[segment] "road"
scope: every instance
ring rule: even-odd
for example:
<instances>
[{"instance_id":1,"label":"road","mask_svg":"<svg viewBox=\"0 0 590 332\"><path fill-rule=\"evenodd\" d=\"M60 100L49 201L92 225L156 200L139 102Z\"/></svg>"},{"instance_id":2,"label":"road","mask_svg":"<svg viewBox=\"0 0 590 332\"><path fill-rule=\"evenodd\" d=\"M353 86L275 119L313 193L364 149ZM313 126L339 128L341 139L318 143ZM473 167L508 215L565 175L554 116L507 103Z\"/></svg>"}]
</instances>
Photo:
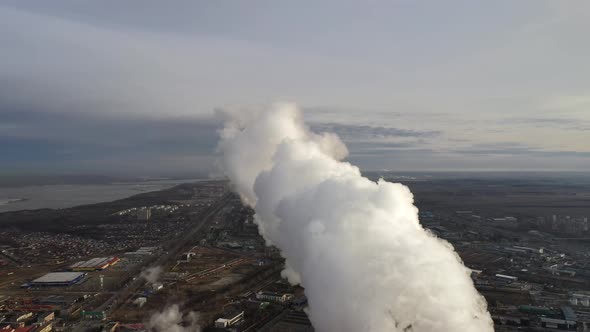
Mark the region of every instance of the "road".
<instances>
[{"instance_id":1,"label":"road","mask_svg":"<svg viewBox=\"0 0 590 332\"><path fill-rule=\"evenodd\" d=\"M170 250L150 265L154 267L162 265L168 261L175 259L180 253L184 246L191 242L202 228L210 223L215 215L231 200L232 194L227 192L211 206L192 218L191 221L194 221L195 225L185 236L178 240L177 244ZM138 278L129 283L129 284L119 291L115 293L107 300L93 311L104 311L107 315L123 304L145 284L145 280ZM73 332L80 332L87 331L91 322L82 321L73 328Z\"/></svg>"},{"instance_id":2,"label":"road","mask_svg":"<svg viewBox=\"0 0 590 332\"><path fill-rule=\"evenodd\" d=\"M222 208L228 204L232 197L233 196L229 191L207 209L203 211L193 218L195 225L190 232L180 239L174 247L150 265L154 267L163 265L171 260L174 260L180 253L183 248L192 241L203 227L211 222L213 218ZM129 283L128 286L115 294L108 300L95 310L98 311L108 311L107 308L120 305L126 302L127 298L132 295L141 287L146 283L142 278L137 278L137 279Z\"/></svg>"}]
</instances>

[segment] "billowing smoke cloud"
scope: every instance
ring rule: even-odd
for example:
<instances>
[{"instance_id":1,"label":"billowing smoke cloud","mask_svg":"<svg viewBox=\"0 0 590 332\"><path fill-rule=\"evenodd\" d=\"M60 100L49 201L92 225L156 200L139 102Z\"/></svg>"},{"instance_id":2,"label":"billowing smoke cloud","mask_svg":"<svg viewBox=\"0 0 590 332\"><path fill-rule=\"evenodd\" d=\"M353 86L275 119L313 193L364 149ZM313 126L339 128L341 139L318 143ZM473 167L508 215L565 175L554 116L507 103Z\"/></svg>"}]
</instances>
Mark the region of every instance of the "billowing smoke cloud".
<instances>
[{"instance_id":1,"label":"billowing smoke cloud","mask_svg":"<svg viewBox=\"0 0 590 332\"><path fill-rule=\"evenodd\" d=\"M163 270L162 267L158 266L154 266L142 271L140 275L141 278L145 279L148 284L151 285L155 284L159 279Z\"/></svg>"},{"instance_id":2,"label":"billowing smoke cloud","mask_svg":"<svg viewBox=\"0 0 590 332\"><path fill-rule=\"evenodd\" d=\"M300 111L292 104L277 104L267 110L250 113L225 114L225 127L220 133L220 148L226 173L245 202L255 208L257 221L261 233L269 244L276 245L286 259L285 277L305 287L309 303L310 320L319 332L345 331L456 332L472 331L493 332L492 322L484 300L474 288L469 271L462 263L450 244L437 238L421 227L411 191L405 186L380 180L376 183L364 178L358 168L342 160L347 154L346 148L337 136L328 133L318 134L312 132L305 126Z\"/></svg>"},{"instance_id":3,"label":"billowing smoke cloud","mask_svg":"<svg viewBox=\"0 0 590 332\"><path fill-rule=\"evenodd\" d=\"M198 320L198 315L193 312L183 315L180 310L178 305L174 304L165 308L162 312L153 313L146 325L150 331L161 332L197 332L201 331L200 326L197 324Z\"/></svg>"}]
</instances>

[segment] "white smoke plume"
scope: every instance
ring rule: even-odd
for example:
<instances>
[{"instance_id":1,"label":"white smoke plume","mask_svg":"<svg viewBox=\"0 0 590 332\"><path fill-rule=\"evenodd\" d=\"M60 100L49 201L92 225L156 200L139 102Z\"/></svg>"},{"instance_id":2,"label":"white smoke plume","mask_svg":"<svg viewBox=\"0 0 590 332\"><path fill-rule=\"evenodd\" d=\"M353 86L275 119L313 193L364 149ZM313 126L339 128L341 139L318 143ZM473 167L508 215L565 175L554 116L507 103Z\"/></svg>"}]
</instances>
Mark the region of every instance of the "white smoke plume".
<instances>
[{"instance_id":1,"label":"white smoke plume","mask_svg":"<svg viewBox=\"0 0 590 332\"><path fill-rule=\"evenodd\" d=\"M179 305L175 304L165 308L162 312L154 313L146 324L149 331L162 332L198 332L202 330L198 324L198 315L193 312L183 315L180 310Z\"/></svg>"},{"instance_id":2,"label":"white smoke plume","mask_svg":"<svg viewBox=\"0 0 590 332\"><path fill-rule=\"evenodd\" d=\"M134 303L132 304L138 305L140 308L144 306L145 304L145 297L144 299L140 298L138 298L132 302Z\"/></svg>"},{"instance_id":3,"label":"white smoke plume","mask_svg":"<svg viewBox=\"0 0 590 332\"><path fill-rule=\"evenodd\" d=\"M309 303L309 316L316 330L322 332L344 331L457 332L493 332L493 325L484 299L474 288L470 274L450 244L437 238L421 227L411 191L405 186L380 180L376 183L362 176L359 169L343 160L347 154L346 148L337 136L329 133L315 134L307 128L297 107L291 104L276 104L266 110L246 113L225 114L225 128L220 131L224 170L245 203L254 207L260 231L269 244L277 245L286 260L286 268L283 274L291 283L304 285Z\"/></svg>"},{"instance_id":4,"label":"white smoke plume","mask_svg":"<svg viewBox=\"0 0 590 332\"><path fill-rule=\"evenodd\" d=\"M146 282L150 285L152 285L156 283L159 279L163 271L162 267L158 266L154 266L144 270L140 273L140 277L146 280Z\"/></svg>"}]
</instances>

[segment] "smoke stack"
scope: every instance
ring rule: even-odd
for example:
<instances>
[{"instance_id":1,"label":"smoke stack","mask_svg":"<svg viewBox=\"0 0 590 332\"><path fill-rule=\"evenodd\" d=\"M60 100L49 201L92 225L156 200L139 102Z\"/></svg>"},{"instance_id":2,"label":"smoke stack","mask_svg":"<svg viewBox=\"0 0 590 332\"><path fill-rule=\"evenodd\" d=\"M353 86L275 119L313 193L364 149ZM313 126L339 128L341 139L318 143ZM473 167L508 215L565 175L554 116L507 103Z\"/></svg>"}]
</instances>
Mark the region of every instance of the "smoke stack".
<instances>
[{"instance_id":1,"label":"smoke stack","mask_svg":"<svg viewBox=\"0 0 590 332\"><path fill-rule=\"evenodd\" d=\"M277 245L287 262L283 274L291 283L304 285L309 304L309 316L316 330L321 332L344 331L398 331L402 332L463 331L494 331L484 298L475 290L470 275L451 245L423 229L418 220L418 210L413 204L413 196L406 186L380 180L376 183L362 176L358 168L343 160L347 154L347 148L336 135L328 133L315 134L306 127L296 106L291 104L277 104L266 110L248 113L226 113L219 147L223 154L224 170L244 202L256 209L255 221L268 244Z\"/></svg>"}]
</instances>

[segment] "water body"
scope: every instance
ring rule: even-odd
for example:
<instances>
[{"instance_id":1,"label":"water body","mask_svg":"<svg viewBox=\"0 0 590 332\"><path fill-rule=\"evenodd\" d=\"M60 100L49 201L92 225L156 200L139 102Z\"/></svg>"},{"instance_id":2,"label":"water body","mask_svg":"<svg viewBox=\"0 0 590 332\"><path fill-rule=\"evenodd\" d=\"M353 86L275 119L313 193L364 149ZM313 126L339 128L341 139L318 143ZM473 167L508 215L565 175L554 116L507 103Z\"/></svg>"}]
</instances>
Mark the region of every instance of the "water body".
<instances>
[{"instance_id":1,"label":"water body","mask_svg":"<svg viewBox=\"0 0 590 332\"><path fill-rule=\"evenodd\" d=\"M202 181L197 179L189 179L187 180L158 180L129 183L122 183L91 185L50 185L0 188L0 213L4 212L31 209L51 208L55 209L95 203L106 202L120 199L146 192L155 191L169 188L182 183Z\"/></svg>"}]
</instances>

